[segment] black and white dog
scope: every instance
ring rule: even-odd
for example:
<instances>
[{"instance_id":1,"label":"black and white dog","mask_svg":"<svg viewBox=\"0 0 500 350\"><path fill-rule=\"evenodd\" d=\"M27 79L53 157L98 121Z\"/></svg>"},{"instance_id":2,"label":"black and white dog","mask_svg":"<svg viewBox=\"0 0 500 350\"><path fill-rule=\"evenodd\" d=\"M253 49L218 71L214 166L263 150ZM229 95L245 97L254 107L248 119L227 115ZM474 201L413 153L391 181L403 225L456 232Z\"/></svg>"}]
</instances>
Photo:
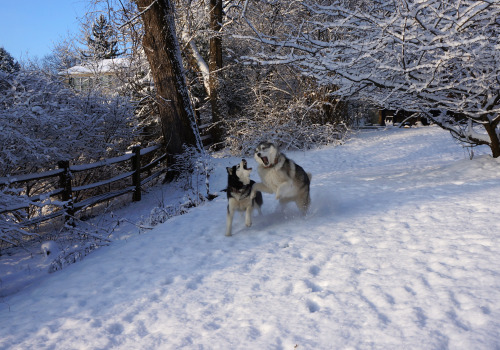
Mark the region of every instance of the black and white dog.
<instances>
[{"instance_id":1,"label":"black and white dog","mask_svg":"<svg viewBox=\"0 0 500 350\"><path fill-rule=\"evenodd\" d=\"M249 179L252 168L247 168L247 160L243 159L239 164L232 167L227 167L228 178L227 193L228 202L227 211L226 236L232 236L232 223L235 210L246 212L245 217L245 223L247 227L250 227L252 223L251 218L252 212L254 208L258 209L259 213L261 213L261 207L263 203L262 195L260 191L253 191L253 198L251 197L252 191L255 181Z\"/></svg>"},{"instance_id":2,"label":"black and white dog","mask_svg":"<svg viewBox=\"0 0 500 350\"><path fill-rule=\"evenodd\" d=\"M262 191L268 193L274 193L279 202L283 205L293 200L304 215L307 213L310 203L310 188L311 174L306 172L303 168L290 159L285 156L273 142L262 142L255 148L254 158L258 164L258 172L261 179L262 183L258 183L253 186L254 191Z\"/></svg>"}]
</instances>

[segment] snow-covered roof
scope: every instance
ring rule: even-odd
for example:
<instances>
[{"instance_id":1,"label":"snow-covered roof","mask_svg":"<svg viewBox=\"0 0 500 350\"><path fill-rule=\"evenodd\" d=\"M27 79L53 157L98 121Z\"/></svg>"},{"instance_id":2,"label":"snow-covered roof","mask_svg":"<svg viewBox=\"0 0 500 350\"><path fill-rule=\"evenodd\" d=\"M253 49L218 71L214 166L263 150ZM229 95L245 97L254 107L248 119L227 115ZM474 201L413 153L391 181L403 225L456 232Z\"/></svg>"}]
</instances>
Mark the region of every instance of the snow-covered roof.
<instances>
[{"instance_id":1,"label":"snow-covered roof","mask_svg":"<svg viewBox=\"0 0 500 350\"><path fill-rule=\"evenodd\" d=\"M88 62L81 65L77 65L65 70L60 73L62 75L85 75L98 73L102 74L116 72L118 69L130 66L130 60L127 58L115 58L113 59L104 59L100 61L96 62Z\"/></svg>"}]
</instances>

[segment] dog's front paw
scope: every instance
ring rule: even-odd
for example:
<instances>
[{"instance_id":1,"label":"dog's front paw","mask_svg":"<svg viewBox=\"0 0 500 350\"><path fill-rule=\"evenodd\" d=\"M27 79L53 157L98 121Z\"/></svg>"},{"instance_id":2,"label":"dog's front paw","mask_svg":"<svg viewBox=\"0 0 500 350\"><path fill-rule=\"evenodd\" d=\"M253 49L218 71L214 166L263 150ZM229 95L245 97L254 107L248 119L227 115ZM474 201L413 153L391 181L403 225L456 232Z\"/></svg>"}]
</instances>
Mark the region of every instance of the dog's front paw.
<instances>
[{"instance_id":1,"label":"dog's front paw","mask_svg":"<svg viewBox=\"0 0 500 350\"><path fill-rule=\"evenodd\" d=\"M245 222L246 227L251 227L252 223L251 221L246 221L248 222Z\"/></svg>"},{"instance_id":2,"label":"dog's front paw","mask_svg":"<svg viewBox=\"0 0 500 350\"><path fill-rule=\"evenodd\" d=\"M231 237L232 236L231 232L226 232L225 236L227 237Z\"/></svg>"}]
</instances>

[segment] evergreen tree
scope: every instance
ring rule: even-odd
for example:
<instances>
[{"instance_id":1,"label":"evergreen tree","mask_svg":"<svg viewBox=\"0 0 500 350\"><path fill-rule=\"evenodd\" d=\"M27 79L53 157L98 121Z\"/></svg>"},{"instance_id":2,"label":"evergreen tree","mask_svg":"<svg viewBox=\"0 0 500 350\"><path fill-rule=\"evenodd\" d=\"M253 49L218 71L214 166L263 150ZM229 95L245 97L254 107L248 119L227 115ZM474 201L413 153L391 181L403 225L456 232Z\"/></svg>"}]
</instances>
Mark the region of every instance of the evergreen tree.
<instances>
[{"instance_id":1,"label":"evergreen tree","mask_svg":"<svg viewBox=\"0 0 500 350\"><path fill-rule=\"evenodd\" d=\"M14 59L3 47L0 47L0 70L1 70L8 73L14 73L19 71L20 69L20 64L16 61Z\"/></svg>"},{"instance_id":2,"label":"evergreen tree","mask_svg":"<svg viewBox=\"0 0 500 350\"><path fill-rule=\"evenodd\" d=\"M81 53L84 58L94 58L99 60L104 59L117 58L120 54L117 47L118 43L114 38L115 36L114 30L104 15L101 14L92 25L92 34L87 36L87 42L88 50Z\"/></svg>"}]
</instances>

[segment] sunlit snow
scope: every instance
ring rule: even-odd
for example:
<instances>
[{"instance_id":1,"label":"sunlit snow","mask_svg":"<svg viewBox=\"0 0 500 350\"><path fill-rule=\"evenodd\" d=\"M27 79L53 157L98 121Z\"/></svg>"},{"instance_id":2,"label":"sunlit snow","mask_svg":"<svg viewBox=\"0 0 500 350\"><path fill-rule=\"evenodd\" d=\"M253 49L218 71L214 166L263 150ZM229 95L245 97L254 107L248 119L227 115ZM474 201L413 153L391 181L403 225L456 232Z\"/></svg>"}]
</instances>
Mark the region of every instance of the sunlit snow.
<instances>
[{"instance_id":1,"label":"sunlit snow","mask_svg":"<svg viewBox=\"0 0 500 350\"><path fill-rule=\"evenodd\" d=\"M490 157L487 149L476 149L474 159L444 131L435 127L360 132L344 145L303 152L291 152L287 154L312 174L312 203L309 215L303 219L292 205L281 215L272 195L264 195L263 215L254 217L252 228L246 228L242 217L235 215L232 237L225 237L226 201L224 192L218 198L139 235L135 226L123 224L117 231L114 243L92 253L83 260L50 275L41 269L45 258L41 252L18 262L14 256L1 256L0 349L408 349L494 349L500 347L500 234L498 219L500 212L500 161ZM115 212L115 216L137 221L151 210L159 193L150 193L144 201ZM217 192L225 187L227 166L237 163L241 157L216 159L216 169L211 178L211 188ZM258 180L255 170L251 178Z\"/></svg>"}]
</instances>

